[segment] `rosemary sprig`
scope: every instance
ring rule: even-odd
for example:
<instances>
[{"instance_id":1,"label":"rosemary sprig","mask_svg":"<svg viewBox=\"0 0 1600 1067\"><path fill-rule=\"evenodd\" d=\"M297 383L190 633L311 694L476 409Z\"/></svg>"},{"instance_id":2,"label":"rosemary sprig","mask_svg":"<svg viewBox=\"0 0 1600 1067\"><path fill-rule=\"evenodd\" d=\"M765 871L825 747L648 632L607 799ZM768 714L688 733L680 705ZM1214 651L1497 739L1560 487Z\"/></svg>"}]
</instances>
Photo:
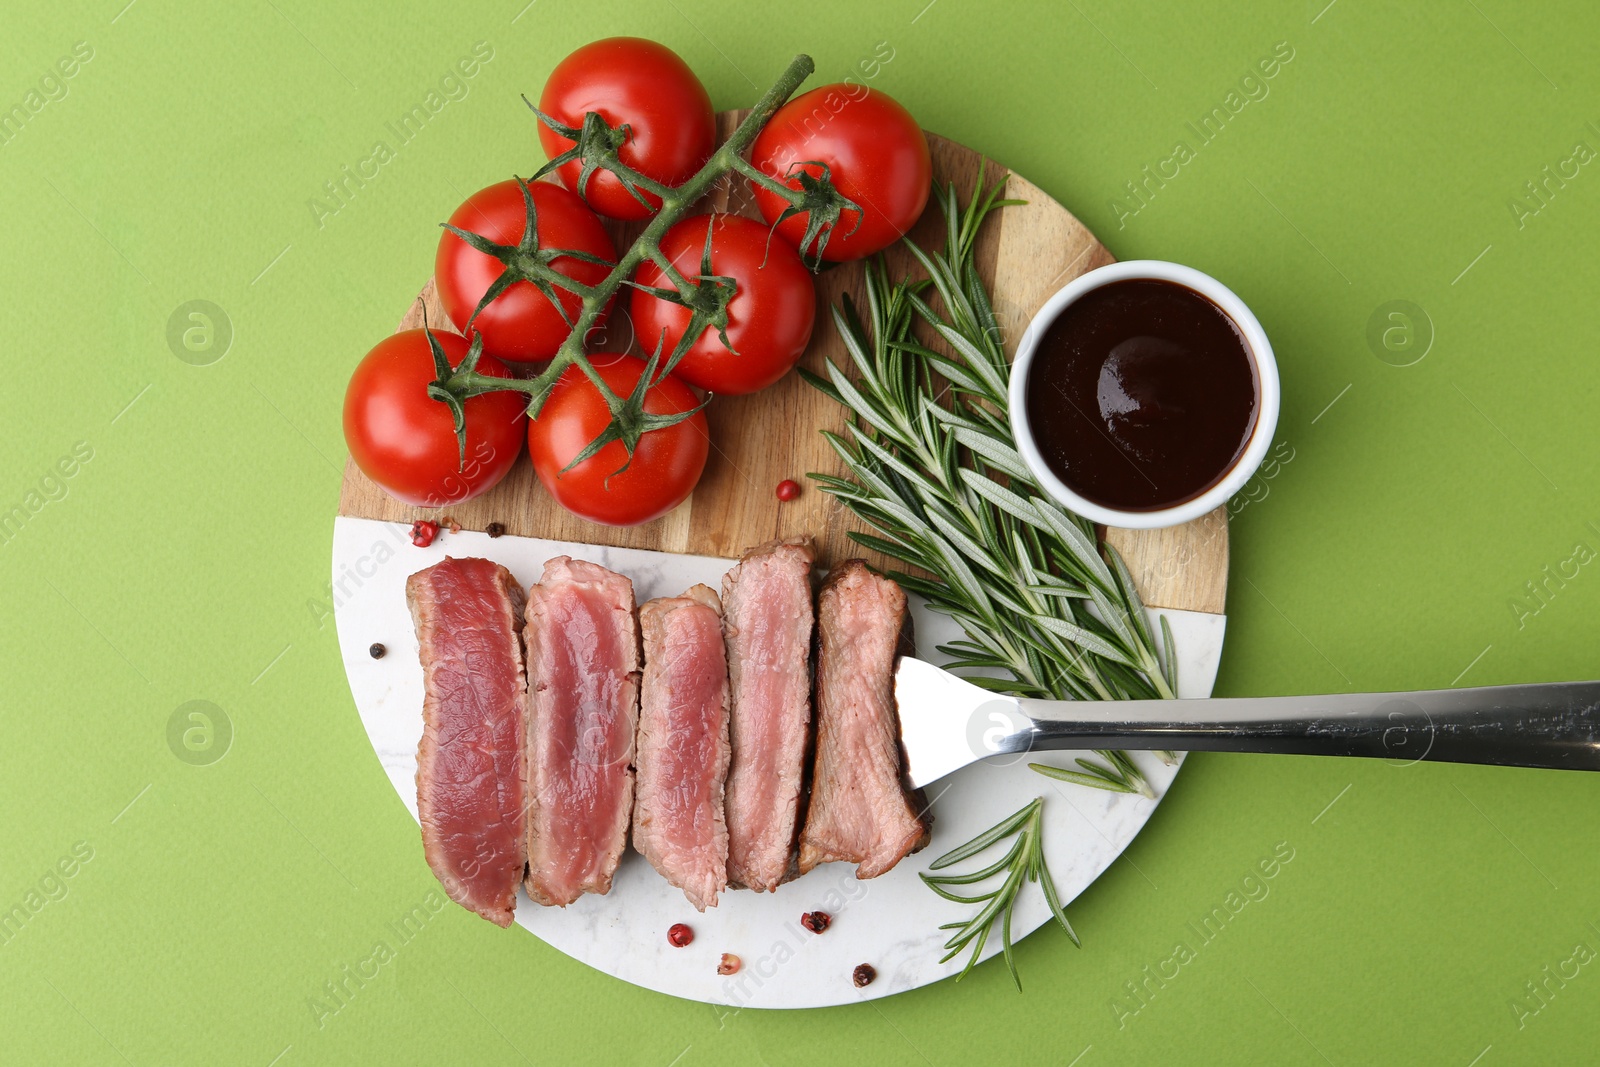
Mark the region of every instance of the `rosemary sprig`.
<instances>
[{"instance_id":1,"label":"rosemary sprig","mask_svg":"<svg viewBox=\"0 0 1600 1067\"><path fill-rule=\"evenodd\" d=\"M967 207L961 208L953 183L933 191L946 223L945 248L931 254L907 238L904 242L927 277L891 281L881 255L866 264L864 316L847 296L832 314L850 358L848 366L829 362L827 379L806 373L807 381L853 411L849 433L826 435L852 476L810 475L876 534L850 533L855 541L933 576L894 573L896 580L962 625L963 637L939 648L971 681L992 690L1023 696L1096 700L1171 697L1177 684L1170 630L1163 625L1160 653L1130 573L1111 545L1097 545L1093 524L1061 507L1040 488L1015 448L1006 416L1009 366L988 294L973 261L976 237L988 214L1015 201L999 199L1002 183L986 186L981 173ZM1152 793L1138 768L1122 753L1101 752L1102 764L1080 759L1081 772L1061 771L1063 780L1115 791Z\"/></svg>"},{"instance_id":2,"label":"rosemary sprig","mask_svg":"<svg viewBox=\"0 0 1600 1067\"><path fill-rule=\"evenodd\" d=\"M828 435L851 477L810 476L877 532L850 537L933 577L895 573L894 578L962 625L964 637L940 648L973 682L997 691L1026 696L1107 699L1171 697L1178 687L1171 627L1161 620L1159 648L1128 569L1111 545L1097 545L1093 524L1063 509L1043 492L1015 448L1006 415L1010 369L990 299L974 264L975 239L990 212L1015 202L999 199L1001 185L985 186L980 165L978 184L964 209L952 184L933 190L946 224L945 248L933 254L905 240L925 277L890 282L882 256L867 264L864 317L847 297L833 313L850 358L848 367L829 363L827 379L807 374L808 381L853 411L849 433ZM1041 796L970 841L938 858L921 877L941 897L979 908L970 918L940 927L952 931L942 963L971 948L962 976L977 963L997 922L1009 973L1021 989L1012 949L1011 922L1017 896L1026 882L1038 881L1054 918L1077 945L1043 858ZM1123 752L1100 751L1101 762L1079 757L1076 770L1031 763L1030 768L1054 779L1117 792L1152 792L1136 764ZM935 874L1008 841L1013 843L1000 859L965 874ZM993 888L969 893L952 890L985 882Z\"/></svg>"},{"instance_id":3,"label":"rosemary sprig","mask_svg":"<svg viewBox=\"0 0 1600 1067\"><path fill-rule=\"evenodd\" d=\"M1104 750L1100 754L1106 758L1109 766L1098 764L1080 757L1075 761L1081 769L1076 771L1045 764L1029 763L1030 769L1045 776L1058 780L1114 792L1138 792L1137 783L1144 781L1142 774L1129 758L1125 752Z\"/></svg>"},{"instance_id":4,"label":"rosemary sprig","mask_svg":"<svg viewBox=\"0 0 1600 1067\"><path fill-rule=\"evenodd\" d=\"M970 945L972 952L958 979L965 976L978 961L995 922L1000 925L1004 958L1009 972L1019 991L1022 987L1013 956L1011 921L1017 895L1025 882L1039 882L1052 914L1074 945L1082 944L1066 918L1043 856L1042 839L1043 797L1039 797L976 838L936 859L929 868L937 872L988 850L1009 838L1014 840L1003 857L980 869L963 874L919 874L923 881L940 896L957 903L982 905L972 919L942 925L939 929L955 931L944 946L948 951L940 963L952 959ZM1003 874L1002 882L990 890L969 894L952 891L949 887L967 887Z\"/></svg>"}]
</instances>

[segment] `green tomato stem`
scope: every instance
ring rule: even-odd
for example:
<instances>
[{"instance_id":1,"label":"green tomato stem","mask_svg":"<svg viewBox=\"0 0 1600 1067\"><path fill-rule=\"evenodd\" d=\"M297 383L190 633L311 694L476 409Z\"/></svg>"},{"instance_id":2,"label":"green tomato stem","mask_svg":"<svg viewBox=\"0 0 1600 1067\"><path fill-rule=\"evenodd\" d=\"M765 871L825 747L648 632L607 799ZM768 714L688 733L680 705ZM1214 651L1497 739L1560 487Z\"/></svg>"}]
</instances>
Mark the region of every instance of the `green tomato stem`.
<instances>
[{"instance_id":1,"label":"green tomato stem","mask_svg":"<svg viewBox=\"0 0 1600 1067\"><path fill-rule=\"evenodd\" d=\"M670 417L646 415L643 404L648 390L667 375L707 327L726 328L726 306L734 291L732 280L705 277L693 283L661 252L661 240L722 178L736 171L782 198L789 205L786 216L827 208L836 216L840 206L856 207L828 186L826 174L818 181L803 181L804 190L791 189L759 170L743 156L773 115L815 69L810 56L797 55L733 133L693 177L674 189L641 174L608 151L601 162L584 164L586 171L598 166L616 175L631 190L642 190L661 199L659 210L602 281L590 286L560 274L542 260L517 265L554 302L554 285L578 297L582 305L575 319L567 318L570 332L545 369L531 380L498 378L477 373L474 360L452 373L441 363L440 377L430 385L430 395L452 407L464 462L466 433L460 405L469 397L495 391L517 391L528 395L527 416L537 419L560 377L572 366L578 366L607 404L612 422L580 455L580 460L611 440L621 440L631 456L640 434L671 425L693 413ZM585 339L621 286L646 259L658 265L677 290L681 303L693 310L689 327L663 367L658 350L648 361L649 371L624 399L613 391L584 352ZM600 115L586 113L583 130L561 126L527 102L539 119L567 137L599 136ZM703 299L703 284L718 284L713 307ZM575 156L576 151L552 160L540 173L550 170L555 162ZM709 272L709 240L702 262L703 273ZM615 145L621 142L613 130L602 138ZM532 203L529 199L529 225L533 227Z\"/></svg>"},{"instance_id":2,"label":"green tomato stem","mask_svg":"<svg viewBox=\"0 0 1600 1067\"><path fill-rule=\"evenodd\" d=\"M625 175L662 199L661 208L628 250L620 258L607 277L582 296L582 306L571 331L548 368L528 384L536 387L522 390L530 393L529 417L537 417L555 382L570 365L579 365L605 396L610 393L588 362L583 350L584 340L610 298L645 259L660 255L660 242L667 232L687 215L691 207L711 190L713 185L732 170L741 169L743 154L775 113L814 70L814 61L803 53L794 58L731 136L714 152L698 173L677 188L667 189L632 173Z\"/></svg>"}]
</instances>

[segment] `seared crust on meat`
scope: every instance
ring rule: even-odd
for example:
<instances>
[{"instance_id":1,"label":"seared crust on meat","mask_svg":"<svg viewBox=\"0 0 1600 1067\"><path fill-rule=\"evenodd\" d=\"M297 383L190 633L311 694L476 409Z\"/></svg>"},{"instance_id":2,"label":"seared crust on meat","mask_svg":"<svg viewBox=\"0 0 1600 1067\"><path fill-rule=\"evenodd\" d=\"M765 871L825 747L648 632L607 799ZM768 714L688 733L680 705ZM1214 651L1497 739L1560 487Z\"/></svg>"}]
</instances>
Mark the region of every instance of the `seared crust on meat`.
<instances>
[{"instance_id":1,"label":"seared crust on meat","mask_svg":"<svg viewBox=\"0 0 1600 1067\"><path fill-rule=\"evenodd\" d=\"M524 864L523 749L527 715L522 642L524 592L507 569L484 559L446 559L407 578L406 597L415 625L424 677L423 733L417 755L418 812L426 860L452 900L503 927L511 923Z\"/></svg>"},{"instance_id":2,"label":"seared crust on meat","mask_svg":"<svg viewBox=\"0 0 1600 1067\"><path fill-rule=\"evenodd\" d=\"M639 646L632 581L601 566L563 556L548 560L540 583L529 589L524 633L528 651L529 724L526 749L528 892L540 904L565 906L586 892L607 893L626 844L633 799L634 775L632 764L638 709Z\"/></svg>"},{"instance_id":3,"label":"seared crust on meat","mask_svg":"<svg viewBox=\"0 0 1600 1067\"><path fill-rule=\"evenodd\" d=\"M725 814L729 836L728 884L768 892L792 876L811 715L810 653L814 618L810 572L815 553L808 537L769 542L748 551L724 579L722 593L731 698L731 759L726 791Z\"/></svg>"},{"instance_id":4,"label":"seared crust on meat","mask_svg":"<svg viewBox=\"0 0 1600 1067\"><path fill-rule=\"evenodd\" d=\"M864 561L852 558L833 568L818 597L819 650L816 689L817 742L810 800L800 846L799 869L802 874L821 863L843 860L858 863L857 878L868 879L885 873L904 856L926 845L930 833L923 800L905 786L899 723L893 689L895 659L907 621L907 598L896 582L872 572Z\"/></svg>"},{"instance_id":5,"label":"seared crust on meat","mask_svg":"<svg viewBox=\"0 0 1600 1067\"><path fill-rule=\"evenodd\" d=\"M642 606L639 613L644 646L644 668L635 756L636 776L633 845L673 885L679 887L698 911L714 905L726 884L728 836L724 814L725 781L729 763L729 687L720 602L714 590L698 584L679 597L653 599Z\"/></svg>"}]
</instances>

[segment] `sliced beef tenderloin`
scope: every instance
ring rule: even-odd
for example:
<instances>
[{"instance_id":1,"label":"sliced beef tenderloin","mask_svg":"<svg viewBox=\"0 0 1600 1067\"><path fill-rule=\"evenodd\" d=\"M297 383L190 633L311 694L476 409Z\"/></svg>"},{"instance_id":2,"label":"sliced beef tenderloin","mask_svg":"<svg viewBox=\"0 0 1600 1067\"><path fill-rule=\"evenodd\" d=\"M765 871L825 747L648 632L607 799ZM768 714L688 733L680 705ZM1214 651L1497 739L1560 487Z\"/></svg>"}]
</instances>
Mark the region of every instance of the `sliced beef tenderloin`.
<instances>
[{"instance_id":1,"label":"sliced beef tenderloin","mask_svg":"<svg viewBox=\"0 0 1600 1067\"><path fill-rule=\"evenodd\" d=\"M527 714L522 641L524 594L508 570L488 560L448 558L407 578L406 594L416 630L424 676L423 733L417 753L418 808L425 858L452 900L503 927L511 924L525 861L523 753Z\"/></svg>"},{"instance_id":2,"label":"sliced beef tenderloin","mask_svg":"<svg viewBox=\"0 0 1600 1067\"><path fill-rule=\"evenodd\" d=\"M907 619L907 598L896 582L871 572L862 560L847 560L832 570L818 597L819 650L816 689L817 739L809 805L800 845L799 868L802 874L820 863L844 860L857 863L857 878L874 878L892 868L901 858L927 844L929 830L921 797L904 786L900 730L893 690L895 660Z\"/></svg>"},{"instance_id":3,"label":"sliced beef tenderloin","mask_svg":"<svg viewBox=\"0 0 1600 1067\"><path fill-rule=\"evenodd\" d=\"M724 814L724 791L729 762L729 687L720 602L714 590L698 584L679 597L650 600L639 611L644 649L644 667L635 758L637 776L632 838L635 848L700 911L715 904L726 883L728 835Z\"/></svg>"},{"instance_id":4,"label":"sliced beef tenderloin","mask_svg":"<svg viewBox=\"0 0 1600 1067\"><path fill-rule=\"evenodd\" d=\"M627 578L594 564L561 556L546 562L541 582L528 591L525 631L530 712L527 745L527 891L538 904L566 906L586 892L607 893L625 845L633 800L634 773L631 766L637 720L639 649L632 584Z\"/></svg>"},{"instance_id":5,"label":"sliced beef tenderloin","mask_svg":"<svg viewBox=\"0 0 1600 1067\"><path fill-rule=\"evenodd\" d=\"M769 892L791 875L811 714L810 654L813 623L811 567L815 554L809 539L792 539L765 544L748 552L723 580L724 631L729 667L731 699L731 759L724 810L729 834L728 884Z\"/></svg>"}]
</instances>

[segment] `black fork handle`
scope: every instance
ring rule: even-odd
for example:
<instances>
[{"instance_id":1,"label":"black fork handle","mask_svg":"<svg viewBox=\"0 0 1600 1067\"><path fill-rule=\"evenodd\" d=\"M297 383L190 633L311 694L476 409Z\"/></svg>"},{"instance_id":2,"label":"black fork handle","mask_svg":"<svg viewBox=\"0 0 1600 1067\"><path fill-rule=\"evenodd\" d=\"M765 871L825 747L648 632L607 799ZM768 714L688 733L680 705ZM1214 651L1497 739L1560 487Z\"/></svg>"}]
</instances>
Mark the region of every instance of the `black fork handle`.
<instances>
[{"instance_id":1,"label":"black fork handle","mask_svg":"<svg viewBox=\"0 0 1600 1067\"><path fill-rule=\"evenodd\" d=\"M1008 749L1095 748L1328 755L1600 771L1600 682L1590 681L1368 694L1213 699L1085 702L1022 699L1021 711L1032 720L1031 729L1015 736Z\"/></svg>"}]
</instances>

